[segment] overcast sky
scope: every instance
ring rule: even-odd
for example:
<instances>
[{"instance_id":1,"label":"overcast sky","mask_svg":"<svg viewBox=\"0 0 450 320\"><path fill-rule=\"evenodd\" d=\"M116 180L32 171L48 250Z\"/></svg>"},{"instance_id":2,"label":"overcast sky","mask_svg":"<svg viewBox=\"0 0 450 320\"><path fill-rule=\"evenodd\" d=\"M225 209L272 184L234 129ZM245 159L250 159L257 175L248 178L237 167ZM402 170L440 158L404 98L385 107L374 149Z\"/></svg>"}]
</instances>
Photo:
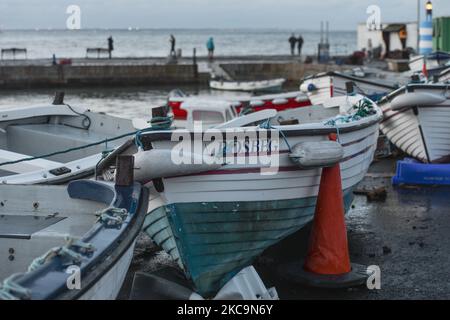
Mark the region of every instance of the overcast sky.
<instances>
[{"instance_id":1,"label":"overcast sky","mask_svg":"<svg viewBox=\"0 0 450 320\"><path fill-rule=\"evenodd\" d=\"M25 29L42 28L65 29L67 16L66 11L67 6L73 4L79 5L82 11L81 22L81 28L126 28L130 27L151 28L247 28L318 29L320 25L320 20L329 20L333 30L355 30L357 23L366 21L366 9L368 5L375 4L381 6L383 22L392 22L415 21L417 16L417 0L251 0L74 0L70 1L62 0L0 0L0 29ZM450 0L434 0L435 16L450 15Z\"/></svg>"}]
</instances>

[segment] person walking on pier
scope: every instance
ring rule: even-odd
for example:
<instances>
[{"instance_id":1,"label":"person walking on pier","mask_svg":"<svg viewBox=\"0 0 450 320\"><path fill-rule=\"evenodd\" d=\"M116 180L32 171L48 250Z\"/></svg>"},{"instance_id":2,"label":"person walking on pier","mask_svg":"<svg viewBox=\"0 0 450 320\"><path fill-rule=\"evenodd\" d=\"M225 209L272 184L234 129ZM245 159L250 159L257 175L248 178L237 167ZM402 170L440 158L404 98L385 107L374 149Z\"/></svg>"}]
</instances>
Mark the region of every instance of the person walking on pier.
<instances>
[{"instance_id":1,"label":"person walking on pier","mask_svg":"<svg viewBox=\"0 0 450 320\"><path fill-rule=\"evenodd\" d=\"M176 55L176 50L175 52L176 44L176 40L173 34L170 35L170 41L169 39L170 45L171 45L170 56L175 57Z\"/></svg>"},{"instance_id":2,"label":"person walking on pier","mask_svg":"<svg viewBox=\"0 0 450 320\"><path fill-rule=\"evenodd\" d=\"M214 54L215 46L213 37L210 37L207 42L206 44L208 52L208 57L211 62L214 58Z\"/></svg>"},{"instance_id":3,"label":"person walking on pier","mask_svg":"<svg viewBox=\"0 0 450 320\"><path fill-rule=\"evenodd\" d=\"M114 49L114 41L111 35L108 39L108 45L109 59L112 59L112 52Z\"/></svg>"},{"instance_id":4,"label":"person walking on pier","mask_svg":"<svg viewBox=\"0 0 450 320\"><path fill-rule=\"evenodd\" d=\"M292 34L288 41L289 41L291 49L291 55L294 56L295 54L295 47L297 40L297 39L294 34L293 32Z\"/></svg>"},{"instance_id":5,"label":"person walking on pier","mask_svg":"<svg viewBox=\"0 0 450 320\"><path fill-rule=\"evenodd\" d=\"M298 55L301 56L303 44L304 43L304 39L303 39L302 35L299 35L299 38L297 40L298 51Z\"/></svg>"}]
</instances>

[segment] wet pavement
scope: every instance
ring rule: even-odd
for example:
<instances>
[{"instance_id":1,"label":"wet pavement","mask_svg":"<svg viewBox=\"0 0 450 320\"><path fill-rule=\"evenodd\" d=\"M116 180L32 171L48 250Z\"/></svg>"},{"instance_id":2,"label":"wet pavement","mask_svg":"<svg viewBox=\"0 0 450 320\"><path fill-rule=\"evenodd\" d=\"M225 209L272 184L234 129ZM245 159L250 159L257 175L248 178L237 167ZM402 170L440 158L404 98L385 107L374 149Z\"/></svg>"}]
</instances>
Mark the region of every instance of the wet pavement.
<instances>
[{"instance_id":1,"label":"wet pavement","mask_svg":"<svg viewBox=\"0 0 450 320\"><path fill-rule=\"evenodd\" d=\"M450 299L450 187L423 187L393 188L389 178L395 173L395 160L383 160L374 164L365 180L361 184L359 189L385 187L387 191L386 201L369 201L365 195L356 195L352 209L347 216L348 238L352 262L367 265L378 265L381 270L381 290L369 290L365 287L349 289L330 290L306 288L284 279L278 270L281 265L300 260L305 255L309 231L309 227L303 230L270 249L256 261L255 266L267 287L275 286L281 299ZM142 236L138 243L134 259L120 298L126 298L130 287L133 274L137 271L151 272L166 265L173 265L168 256L158 250L147 237Z\"/></svg>"}]
</instances>

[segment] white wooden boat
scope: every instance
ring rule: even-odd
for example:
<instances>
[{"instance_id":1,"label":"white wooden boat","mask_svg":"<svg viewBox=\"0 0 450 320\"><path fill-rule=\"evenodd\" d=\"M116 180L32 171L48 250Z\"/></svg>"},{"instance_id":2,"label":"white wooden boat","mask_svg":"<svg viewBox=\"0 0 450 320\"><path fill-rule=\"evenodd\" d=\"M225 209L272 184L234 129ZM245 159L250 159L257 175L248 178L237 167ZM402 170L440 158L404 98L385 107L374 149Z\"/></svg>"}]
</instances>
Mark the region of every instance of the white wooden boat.
<instances>
[{"instance_id":1,"label":"white wooden boat","mask_svg":"<svg viewBox=\"0 0 450 320\"><path fill-rule=\"evenodd\" d=\"M435 52L427 56L421 55L414 56L410 58L409 67L412 72L422 72L425 66L429 75L432 76L441 72L445 68L445 64L450 61L450 54L443 52Z\"/></svg>"},{"instance_id":2,"label":"white wooden boat","mask_svg":"<svg viewBox=\"0 0 450 320\"><path fill-rule=\"evenodd\" d=\"M438 82L442 83L446 83L450 82L450 66L449 66L440 73L438 77Z\"/></svg>"},{"instance_id":3,"label":"white wooden boat","mask_svg":"<svg viewBox=\"0 0 450 320\"><path fill-rule=\"evenodd\" d=\"M394 90L399 86L395 83L397 79L390 81L386 79L383 80L379 79L376 80L368 78L359 77L339 72L328 72L324 73L320 73L309 77L306 77L300 87L300 90L306 94L313 104L320 104L332 97L337 96L343 96L347 95L347 83L352 83L354 91L376 101L388 93Z\"/></svg>"},{"instance_id":4,"label":"white wooden boat","mask_svg":"<svg viewBox=\"0 0 450 320\"><path fill-rule=\"evenodd\" d=\"M385 117L380 127L382 131L393 144L410 156L420 161L427 163L450 163L450 98L448 90L448 86L436 84L411 84L393 92L380 101L380 107L383 109Z\"/></svg>"},{"instance_id":5,"label":"white wooden boat","mask_svg":"<svg viewBox=\"0 0 450 320\"><path fill-rule=\"evenodd\" d=\"M256 92L261 92L259 91L268 92L278 92L282 90L282 86L287 81L284 79L270 79L272 80L250 81L238 81L216 80L210 80L210 88L217 90L233 91Z\"/></svg>"},{"instance_id":6,"label":"white wooden boat","mask_svg":"<svg viewBox=\"0 0 450 320\"><path fill-rule=\"evenodd\" d=\"M84 108L62 104L54 105L51 104L0 110L0 182L11 184L25 184L42 183L53 184L66 182L78 178L88 177L92 175L98 162L102 159L102 153L113 150L125 141L139 129L149 125L143 121L134 121L115 117L100 113L92 112Z\"/></svg>"},{"instance_id":7,"label":"white wooden boat","mask_svg":"<svg viewBox=\"0 0 450 320\"><path fill-rule=\"evenodd\" d=\"M299 230L313 219L320 180L322 166L329 165L331 161L339 161L342 172L343 197L348 210L353 198L353 190L365 175L372 161L376 147L382 112L372 101L369 113L363 114L369 100L361 96L354 96L333 98L325 104L294 109L268 115L255 124L254 117L245 124L246 115L239 120L239 127L224 125L212 131L195 131L183 130L150 132L136 137L143 149L138 150L135 141L129 141L121 150L127 154L135 154L136 174L138 181L151 184L149 209L144 228L153 240L172 256L193 283L195 291L204 297L213 297L228 280L250 264L267 248ZM217 154L207 152L223 166L182 174L172 157L178 155L180 136L190 148L196 140L200 145L199 151L186 151L188 160L197 159L201 161L204 148L210 145L212 132L216 133L214 141L218 143ZM113 153L101 163L100 170L108 172L115 159ZM330 146L329 135L339 132L339 143L334 143ZM158 175L161 166L165 166L165 174ZM297 124L279 125L288 120ZM266 164L268 154L272 162ZM361 106L356 110L352 108L356 105Z\"/></svg>"},{"instance_id":8,"label":"white wooden boat","mask_svg":"<svg viewBox=\"0 0 450 320\"><path fill-rule=\"evenodd\" d=\"M49 300L63 299L100 300L116 298L121 288L132 259L136 239L141 229L147 209L148 191L137 184L127 187L119 187L103 182L81 180L70 183L68 186L0 185L1 202L0 211L0 247L5 256L0 263L0 299Z\"/></svg>"}]
</instances>

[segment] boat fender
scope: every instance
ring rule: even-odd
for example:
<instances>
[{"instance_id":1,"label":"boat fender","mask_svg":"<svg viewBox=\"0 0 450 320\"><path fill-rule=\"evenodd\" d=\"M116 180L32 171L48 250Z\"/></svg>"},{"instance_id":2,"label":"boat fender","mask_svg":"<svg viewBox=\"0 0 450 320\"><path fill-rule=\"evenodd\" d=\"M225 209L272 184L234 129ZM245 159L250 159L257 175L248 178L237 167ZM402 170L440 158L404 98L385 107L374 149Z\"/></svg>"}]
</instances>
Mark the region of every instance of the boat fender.
<instances>
[{"instance_id":1,"label":"boat fender","mask_svg":"<svg viewBox=\"0 0 450 320\"><path fill-rule=\"evenodd\" d=\"M318 90L316 86L312 83L303 83L300 87L300 91L304 92L305 93L309 93L314 92Z\"/></svg>"},{"instance_id":2,"label":"boat fender","mask_svg":"<svg viewBox=\"0 0 450 320\"><path fill-rule=\"evenodd\" d=\"M391 103L391 110L397 110L405 108L410 108L420 106L432 106L441 104L447 100L445 96L438 94L431 93L425 92L410 92L394 98Z\"/></svg>"},{"instance_id":3,"label":"boat fender","mask_svg":"<svg viewBox=\"0 0 450 320\"><path fill-rule=\"evenodd\" d=\"M309 99L308 98L302 95L300 95L296 97L295 100L295 101L299 103L301 102L305 102Z\"/></svg>"},{"instance_id":4,"label":"boat fender","mask_svg":"<svg viewBox=\"0 0 450 320\"><path fill-rule=\"evenodd\" d=\"M344 153L343 147L337 142L333 141L323 141L319 142L303 142L295 145L289 155L290 159L295 163L301 168L308 169L316 168L329 167L334 165L342 160Z\"/></svg>"},{"instance_id":5,"label":"boat fender","mask_svg":"<svg viewBox=\"0 0 450 320\"><path fill-rule=\"evenodd\" d=\"M154 179L181 176L206 172L218 169L223 165L213 157L203 155L184 152L183 157L184 161L172 161L172 150L164 149L166 150L151 149L153 150L141 151L135 154L135 171L134 169L135 180L141 183L145 184Z\"/></svg>"},{"instance_id":6,"label":"boat fender","mask_svg":"<svg viewBox=\"0 0 450 320\"><path fill-rule=\"evenodd\" d=\"M283 105L288 103L288 100L283 98L279 98L281 99L274 99L272 103L275 105Z\"/></svg>"},{"instance_id":7,"label":"boat fender","mask_svg":"<svg viewBox=\"0 0 450 320\"><path fill-rule=\"evenodd\" d=\"M264 101L260 100L253 100L255 101L251 101L250 104L251 107L259 107L264 106L265 102L264 104Z\"/></svg>"}]
</instances>

